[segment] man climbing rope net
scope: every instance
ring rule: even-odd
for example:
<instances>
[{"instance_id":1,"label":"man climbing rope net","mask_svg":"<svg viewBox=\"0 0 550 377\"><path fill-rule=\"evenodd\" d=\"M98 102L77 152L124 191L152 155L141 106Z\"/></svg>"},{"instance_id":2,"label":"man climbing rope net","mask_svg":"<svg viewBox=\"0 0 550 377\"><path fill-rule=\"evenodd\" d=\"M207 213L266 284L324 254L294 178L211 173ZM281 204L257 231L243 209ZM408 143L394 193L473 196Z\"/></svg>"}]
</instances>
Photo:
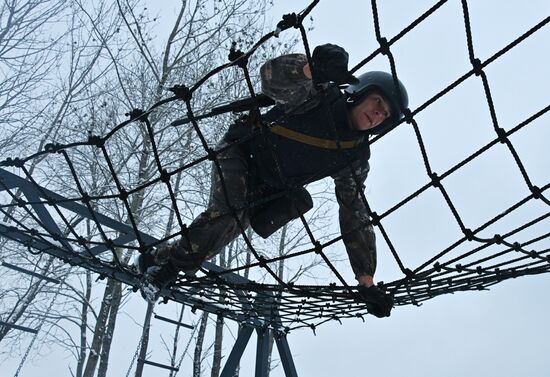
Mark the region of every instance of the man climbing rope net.
<instances>
[{"instance_id":1,"label":"man climbing rope net","mask_svg":"<svg viewBox=\"0 0 550 377\"><path fill-rule=\"evenodd\" d=\"M309 65L306 56L302 54L284 55L268 61L261 68L262 92L275 101L276 106L261 116L251 115L234 123L217 146L219 168L213 167L209 207L190 224L184 237L172 244L142 253L138 259L138 267L148 282L160 289L175 280L179 272L194 273L203 262L217 254L226 245L241 233L239 223L244 227L250 225L257 234L266 238L287 223L305 213L313 206L312 200L304 185L330 176L334 179L342 237L358 284L359 297L366 303L368 311L378 317L389 316L393 303L392 297L379 289L373 282L376 265L375 233L361 195L369 168L369 135L386 133L396 126L408 104L407 91L400 81L397 87L391 74L383 72L367 72L356 78L348 72L348 54L343 48L329 43L316 48L312 55L313 70ZM350 84L342 93L337 85ZM247 136L247 142L238 141Z\"/></svg>"}]
</instances>

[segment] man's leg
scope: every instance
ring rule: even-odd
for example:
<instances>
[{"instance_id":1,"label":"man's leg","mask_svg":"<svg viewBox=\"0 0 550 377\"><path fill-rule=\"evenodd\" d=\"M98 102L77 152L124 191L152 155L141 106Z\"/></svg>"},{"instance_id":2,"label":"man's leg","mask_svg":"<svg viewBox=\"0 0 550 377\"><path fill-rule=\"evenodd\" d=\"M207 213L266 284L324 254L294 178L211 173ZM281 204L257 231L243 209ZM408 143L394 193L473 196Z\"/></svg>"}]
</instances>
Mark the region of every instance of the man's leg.
<instances>
[{"instance_id":1,"label":"man's leg","mask_svg":"<svg viewBox=\"0 0 550 377\"><path fill-rule=\"evenodd\" d=\"M212 180L210 198L208 209L199 215L188 227L187 248L188 252L199 257L203 261L212 257L220 252L222 248L238 236L249 225L248 210L248 160L245 152L238 146L233 146L218 156L221 172L224 180L221 179L218 168L213 165L212 170ZM222 147L226 145L223 141L218 147Z\"/></svg>"},{"instance_id":2,"label":"man's leg","mask_svg":"<svg viewBox=\"0 0 550 377\"><path fill-rule=\"evenodd\" d=\"M248 189L248 162L246 153L238 146L233 146L217 155L220 169L213 163L212 168L212 176L209 207L195 219L189 226L185 235L175 243L160 248L152 252L152 265L159 268L151 270L152 274L151 278L162 285L174 279L179 271L194 272L199 268L203 261L217 254L225 246L240 234L241 230L240 224L245 230L248 225L247 197ZM218 145L217 149L225 147L227 143L223 142Z\"/></svg>"}]
</instances>

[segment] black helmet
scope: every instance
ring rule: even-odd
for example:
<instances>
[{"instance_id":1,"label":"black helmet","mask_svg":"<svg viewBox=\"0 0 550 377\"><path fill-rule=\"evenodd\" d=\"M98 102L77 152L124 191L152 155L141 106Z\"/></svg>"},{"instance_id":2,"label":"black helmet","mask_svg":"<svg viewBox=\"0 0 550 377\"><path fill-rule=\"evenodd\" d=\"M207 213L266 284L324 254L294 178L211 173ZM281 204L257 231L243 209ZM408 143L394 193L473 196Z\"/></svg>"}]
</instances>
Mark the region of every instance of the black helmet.
<instances>
[{"instance_id":1,"label":"black helmet","mask_svg":"<svg viewBox=\"0 0 550 377\"><path fill-rule=\"evenodd\" d=\"M391 110L391 117L387 119L381 124L368 131L372 134L383 134L389 131L396 126L398 122L403 116L403 109L408 108L408 95L405 87L399 79L398 82L399 87L396 88L392 75L386 72L378 71L371 71L363 74L358 77L359 82L348 86L345 90L346 102L352 106L361 102L368 94L374 90L379 90L389 102Z\"/></svg>"}]
</instances>

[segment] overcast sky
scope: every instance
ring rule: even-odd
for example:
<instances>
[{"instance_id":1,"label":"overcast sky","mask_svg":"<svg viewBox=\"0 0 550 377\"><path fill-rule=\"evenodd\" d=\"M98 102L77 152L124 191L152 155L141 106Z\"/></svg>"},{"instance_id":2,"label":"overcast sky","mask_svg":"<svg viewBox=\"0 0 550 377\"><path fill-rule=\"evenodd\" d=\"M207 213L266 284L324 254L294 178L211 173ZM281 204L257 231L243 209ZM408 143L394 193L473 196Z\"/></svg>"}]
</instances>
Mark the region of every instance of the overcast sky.
<instances>
[{"instance_id":1,"label":"overcast sky","mask_svg":"<svg viewBox=\"0 0 550 377\"><path fill-rule=\"evenodd\" d=\"M549 285L550 275L518 278L499 284L487 292L467 292L435 298L418 307L397 307L389 319L368 318L365 323L354 321L319 327L316 338L308 331L292 332L289 341L301 376L405 376L412 377L445 376L549 376L550 369L547 319L550 315ZM461 1L448 1L433 15L392 47L398 74L408 89L411 110L414 110L472 68L469 61ZM481 79L474 76L416 117L434 171L442 173L495 138ZM486 68L500 126L508 130L549 104L548 42L550 38L550 27L546 26L532 37ZM530 193L508 150L500 145L478 161L443 182L467 227L474 229ZM431 189L392 215L383 225L407 267L415 267L461 237L460 230L438 190ZM371 206L381 214L428 181L412 127L404 125L372 147L371 172L367 181L367 195ZM548 1L468 1L475 54L483 62L550 14ZM352 67L377 48L370 1L321 1L312 13L315 29L309 33L311 46L332 41L347 49ZM544 186L550 179L550 114L546 115L510 139L536 185ZM381 34L390 40L437 1L378 1ZM400 274L383 240L378 236L379 256L377 280L392 281ZM525 209L506 225L515 224L548 212L548 207L541 202ZM306 7L308 1L277 1L277 9L284 13ZM379 57L359 71L390 69L386 57ZM548 221L537 228L538 235L550 225ZM536 248L540 250L550 247L548 240ZM490 237L499 231L493 227L486 236Z\"/></svg>"},{"instance_id":2,"label":"overcast sky","mask_svg":"<svg viewBox=\"0 0 550 377\"><path fill-rule=\"evenodd\" d=\"M405 376L410 377L511 376L547 377L550 373L548 317L550 319L549 274L516 279L502 283L485 292L467 292L435 298L418 307L397 307L389 319L366 318L366 322L351 320L320 326L315 337L310 330L297 330L288 336L299 376ZM411 111L470 70L461 2L450 0L426 21L392 47L398 74L408 89ZM442 173L495 138L481 79L474 76L416 117L434 171ZM532 37L486 68L500 126L508 130L549 104L548 42L550 38L550 26L546 26ZM526 186L508 150L499 144L491 152L443 182L467 227L474 229L529 194ZM439 192L431 189L386 219L384 225L406 267L415 268L461 237L461 232ZM366 194L374 210L381 214L428 181L413 128L404 124L373 147ZM512 1L479 0L468 2L476 55L482 62L550 14L549 1ZM314 29L308 34L312 46L329 42L339 44L350 53L350 67L355 65L377 48L370 1L320 1L312 13ZM547 114L511 138L534 184L543 187L550 179L550 115ZM385 0L378 3L381 34L389 40L437 1ZM110 375L125 374L136 346L137 326L129 319L127 325L120 320ZM378 236L379 266L375 280L392 281L402 276L384 241ZM46 365L67 376L66 354L44 355L37 365L26 367L22 376L38 376ZM274 26L282 14L301 11L309 1L279 0L272 14ZM549 210L541 201L529 206L505 225L519 224ZM390 69L386 57L378 57L358 72ZM244 366L243 377L253 375L255 342L251 342L245 356L249 367ZM145 305L138 301L124 308L140 320ZM146 375L158 375L158 370L146 367ZM171 11L170 0L162 0L166 11ZM540 250L550 247L548 240L536 248ZM284 376L281 367L272 376ZM495 228L485 235L490 237L499 231ZM343 271L352 284L351 272Z\"/></svg>"}]
</instances>

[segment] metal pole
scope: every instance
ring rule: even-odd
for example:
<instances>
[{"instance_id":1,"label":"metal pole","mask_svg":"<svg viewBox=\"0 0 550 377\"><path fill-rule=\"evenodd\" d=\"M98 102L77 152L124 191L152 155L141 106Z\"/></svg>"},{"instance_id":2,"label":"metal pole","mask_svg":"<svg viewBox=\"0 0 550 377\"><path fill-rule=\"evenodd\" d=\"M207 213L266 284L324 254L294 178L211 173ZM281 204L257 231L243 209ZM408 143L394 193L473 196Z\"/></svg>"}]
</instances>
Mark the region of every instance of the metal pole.
<instances>
[{"instance_id":1,"label":"metal pole","mask_svg":"<svg viewBox=\"0 0 550 377\"><path fill-rule=\"evenodd\" d=\"M253 332L254 328L249 326L244 326L239 329L239 333L235 343L231 352L228 358L220 377L233 377L236 370L239 364L241 358Z\"/></svg>"},{"instance_id":2,"label":"metal pole","mask_svg":"<svg viewBox=\"0 0 550 377\"><path fill-rule=\"evenodd\" d=\"M33 329L26 327L17 325L12 323L8 323L0 320L0 326L4 326L10 328L18 330L35 334L38 332L38 329Z\"/></svg>"},{"instance_id":3,"label":"metal pole","mask_svg":"<svg viewBox=\"0 0 550 377\"><path fill-rule=\"evenodd\" d=\"M258 339L257 340L256 358L255 373L255 377L267 377L269 372L268 368L269 354L269 346L270 332L266 329L257 328L256 330Z\"/></svg>"},{"instance_id":4,"label":"metal pole","mask_svg":"<svg viewBox=\"0 0 550 377\"><path fill-rule=\"evenodd\" d=\"M286 335L280 335L275 337L276 342L279 353L285 374L286 377L298 377L296 370L287 340Z\"/></svg>"}]
</instances>

